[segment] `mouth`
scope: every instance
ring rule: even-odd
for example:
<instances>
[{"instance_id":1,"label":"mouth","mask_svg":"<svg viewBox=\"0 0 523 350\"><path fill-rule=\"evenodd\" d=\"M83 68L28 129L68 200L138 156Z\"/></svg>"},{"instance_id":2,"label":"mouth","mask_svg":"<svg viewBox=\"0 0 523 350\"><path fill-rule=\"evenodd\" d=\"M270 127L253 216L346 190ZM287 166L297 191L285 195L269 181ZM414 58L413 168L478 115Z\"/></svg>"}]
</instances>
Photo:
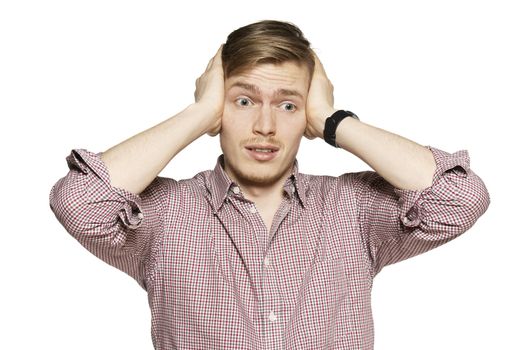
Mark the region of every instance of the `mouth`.
<instances>
[{"instance_id":1,"label":"mouth","mask_svg":"<svg viewBox=\"0 0 523 350\"><path fill-rule=\"evenodd\" d=\"M245 146L245 148L250 157L258 161L267 161L271 160L275 158L279 151L278 147L272 145L260 144L249 145Z\"/></svg>"},{"instance_id":2,"label":"mouth","mask_svg":"<svg viewBox=\"0 0 523 350\"><path fill-rule=\"evenodd\" d=\"M265 148L246 148L250 151L266 153L272 153L277 151L277 150Z\"/></svg>"}]
</instances>

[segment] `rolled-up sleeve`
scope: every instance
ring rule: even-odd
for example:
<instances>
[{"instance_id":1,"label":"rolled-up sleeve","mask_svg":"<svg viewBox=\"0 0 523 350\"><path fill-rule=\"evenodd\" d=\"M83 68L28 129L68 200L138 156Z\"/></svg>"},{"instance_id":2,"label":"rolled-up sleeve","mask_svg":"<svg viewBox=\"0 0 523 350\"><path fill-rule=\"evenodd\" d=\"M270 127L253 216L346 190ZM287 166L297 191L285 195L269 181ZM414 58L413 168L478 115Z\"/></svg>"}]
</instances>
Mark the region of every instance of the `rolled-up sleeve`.
<instances>
[{"instance_id":1,"label":"rolled-up sleeve","mask_svg":"<svg viewBox=\"0 0 523 350\"><path fill-rule=\"evenodd\" d=\"M368 171L356 173L355 179L358 202L358 215L361 231L367 244L375 275L385 266L411 257L430 250L455 238L469 229L487 209L490 203L490 196L482 179L471 170L468 151L462 150L451 154L430 146L425 146L430 149L436 162L436 169L431 186L423 190L410 190L395 188L375 172Z\"/></svg>"},{"instance_id":2,"label":"rolled-up sleeve","mask_svg":"<svg viewBox=\"0 0 523 350\"><path fill-rule=\"evenodd\" d=\"M74 149L66 159L70 171L52 187L50 194L50 206L59 221L71 235L96 256L133 277L145 288L147 280L154 271L154 244L162 230L162 203L165 193L163 179L157 178L139 195L111 186L109 174L105 165L101 159L101 153L93 153L83 149Z\"/></svg>"}]
</instances>

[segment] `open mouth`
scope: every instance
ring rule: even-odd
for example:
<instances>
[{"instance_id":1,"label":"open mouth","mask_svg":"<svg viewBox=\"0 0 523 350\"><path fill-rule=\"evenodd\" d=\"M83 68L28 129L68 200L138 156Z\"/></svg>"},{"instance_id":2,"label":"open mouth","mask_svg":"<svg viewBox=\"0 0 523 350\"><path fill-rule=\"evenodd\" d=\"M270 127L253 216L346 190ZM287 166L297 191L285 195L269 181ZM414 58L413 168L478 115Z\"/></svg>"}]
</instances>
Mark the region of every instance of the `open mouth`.
<instances>
[{"instance_id":1,"label":"open mouth","mask_svg":"<svg viewBox=\"0 0 523 350\"><path fill-rule=\"evenodd\" d=\"M270 145L247 145L245 148L250 157L258 161L268 161L274 159L278 153L279 149L278 147Z\"/></svg>"},{"instance_id":2,"label":"open mouth","mask_svg":"<svg viewBox=\"0 0 523 350\"><path fill-rule=\"evenodd\" d=\"M272 153L277 151L276 149L262 148L251 148L247 147L248 150L256 152L268 153Z\"/></svg>"}]
</instances>

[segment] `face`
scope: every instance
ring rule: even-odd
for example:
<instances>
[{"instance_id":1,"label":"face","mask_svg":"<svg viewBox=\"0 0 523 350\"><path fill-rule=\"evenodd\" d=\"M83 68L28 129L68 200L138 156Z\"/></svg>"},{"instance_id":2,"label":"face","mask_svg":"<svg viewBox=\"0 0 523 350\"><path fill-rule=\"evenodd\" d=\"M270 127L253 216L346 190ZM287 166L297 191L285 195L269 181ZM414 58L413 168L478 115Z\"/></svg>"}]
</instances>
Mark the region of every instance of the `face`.
<instances>
[{"instance_id":1,"label":"face","mask_svg":"<svg viewBox=\"0 0 523 350\"><path fill-rule=\"evenodd\" d=\"M305 130L306 122L305 106L309 85L309 72L305 65L301 65L291 62L280 64L261 64L248 71L228 78L225 82L225 101L220 136L221 147L224 154L226 173L240 185L259 186L271 186L283 181L290 175L300 142Z\"/></svg>"}]
</instances>

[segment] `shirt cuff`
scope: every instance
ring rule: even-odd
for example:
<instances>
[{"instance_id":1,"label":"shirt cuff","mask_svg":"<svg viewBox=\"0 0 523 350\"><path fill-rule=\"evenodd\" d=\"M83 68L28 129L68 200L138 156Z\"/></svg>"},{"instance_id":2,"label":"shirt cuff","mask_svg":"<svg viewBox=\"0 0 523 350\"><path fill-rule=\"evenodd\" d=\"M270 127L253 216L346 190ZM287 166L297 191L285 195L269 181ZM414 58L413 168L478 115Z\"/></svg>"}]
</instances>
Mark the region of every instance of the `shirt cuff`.
<instances>
[{"instance_id":1,"label":"shirt cuff","mask_svg":"<svg viewBox=\"0 0 523 350\"><path fill-rule=\"evenodd\" d=\"M425 198L435 187L439 186L442 179L449 174L462 178L468 177L470 173L470 158L467 150L461 150L451 154L431 146L424 146L430 149L434 157L436 164L436 168L431 186L423 190L413 190L394 188L394 192L399 196L398 202L399 206L399 211L401 222L408 227L414 227L419 226L423 215L422 206Z\"/></svg>"},{"instance_id":2,"label":"shirt cuff","mask_svg":"<svg viewBox=\"0 0 523 350\"><path fill-rule=\"evenodd\" d=\"M78 170L84 174L93 176L94 183L90 184L90 198L91 202L114 201L120 202L122 206L118 215L125 226L134 229L140 226L144 217L142 210L142 202L140 196L123 189L111 186L110 177L106 166L101 159L101 153L95 153L82 149L73 149L70 154L66 159L69 169L74 169Z\"/></svg>"}]
</instances>

